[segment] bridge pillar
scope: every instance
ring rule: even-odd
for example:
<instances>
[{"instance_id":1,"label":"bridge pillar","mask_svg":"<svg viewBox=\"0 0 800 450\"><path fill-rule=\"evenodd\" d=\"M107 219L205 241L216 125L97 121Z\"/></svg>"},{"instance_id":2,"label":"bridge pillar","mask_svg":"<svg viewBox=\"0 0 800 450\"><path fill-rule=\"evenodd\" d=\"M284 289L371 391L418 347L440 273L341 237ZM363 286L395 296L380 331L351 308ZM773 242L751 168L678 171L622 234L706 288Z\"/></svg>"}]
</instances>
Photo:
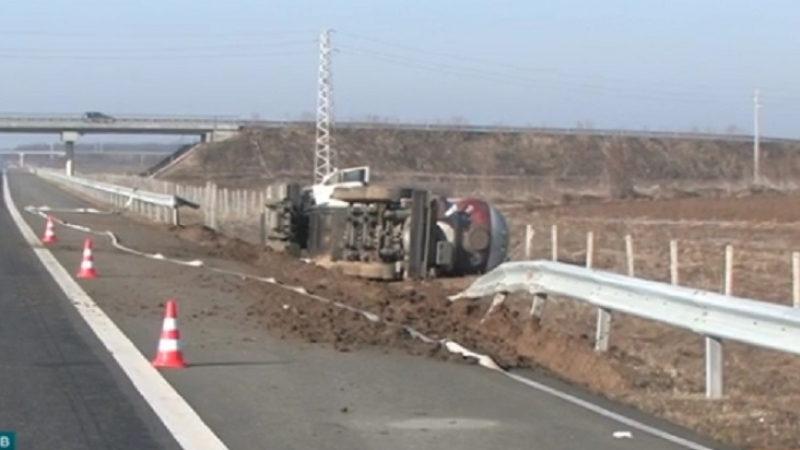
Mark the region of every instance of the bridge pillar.
<instances>
[{"instance_id":1,"label":"bridge pillar","mask_svg":"<svg viewBox=\"0 0 800 450\"><path fill-rule=\"evenodd\" d=\"M67 176L73 176L74 172L74 143L78 140L79 136L79 132L69 131L63 131L61 134L61 141L64 143L66 156L66 172Z\"/></svg>"},{"instance_id":2,"label":"bridge pillar","mask_svg":"<svg viewBox=\"0 0 800 450\"><path fill-rule=\"evenodd\" d=\"M207 132L203 133L201 137L201 142L206 143L216 142L220 142L231 138L239 134L235 131L221 130L213 130L215 131Z\"/></svg>"}]
</instances>

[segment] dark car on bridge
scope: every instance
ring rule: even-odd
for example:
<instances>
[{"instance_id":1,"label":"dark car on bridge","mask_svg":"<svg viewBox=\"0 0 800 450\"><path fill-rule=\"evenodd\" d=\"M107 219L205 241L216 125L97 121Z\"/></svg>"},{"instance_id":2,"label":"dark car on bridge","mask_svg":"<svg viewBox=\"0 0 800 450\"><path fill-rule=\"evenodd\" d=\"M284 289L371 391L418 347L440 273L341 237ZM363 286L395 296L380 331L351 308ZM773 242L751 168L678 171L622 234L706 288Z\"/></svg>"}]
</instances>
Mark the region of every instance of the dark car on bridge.
<instances>
[{"instance_id":1,"label":"dark car on bridge","mask_svg":"<svg viewBox=\"0 0 800 450\"><path fill-rule=\"evenodd\" d=\"M102 113L100 112L92 111L84 113L84 118L88 120L95 121L99 121L110 122L114 121L114 118L108 115Z\"/></svg>"}]
</instances>

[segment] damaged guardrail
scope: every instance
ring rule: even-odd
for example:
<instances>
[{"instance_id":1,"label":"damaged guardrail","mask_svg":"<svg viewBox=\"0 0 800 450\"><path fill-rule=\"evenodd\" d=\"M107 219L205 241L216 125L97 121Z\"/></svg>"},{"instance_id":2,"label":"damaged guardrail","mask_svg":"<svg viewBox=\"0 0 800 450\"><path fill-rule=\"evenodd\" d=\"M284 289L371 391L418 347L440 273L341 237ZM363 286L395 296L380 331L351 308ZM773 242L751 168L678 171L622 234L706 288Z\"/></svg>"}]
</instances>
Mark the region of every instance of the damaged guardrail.
<instances>
[{"instance_id":1,"label":"damaged guardrail","mask_svg":"<svg viewBox=\"0 0 800 450\"><path fill-rule=\"evenodd\" d=\"M121 208L125 207L137 213L145 215L159 221L176 225L180 224L179 208L184 207L199 209L200 205L175 195L144 191L137 188L122 186L68 175L58 171L36 168L31 170L36 175L47 180L79 190L99 200L107 202Z\"/></svg>"},{"instance_id":2,"label":"damaged guardrail","mask_svg":"<svg viewBox=\"0 0 800 450\"><path fill-rule=\"evenodd\" d=\"M800 310L791 307L631 277L563 263L542 260L538 261L506 262L476 280L464 291L449 298L453 301L464 298L477 298L495 295L489 314L503 302L508 294L526 292L533 295L531 314L540 318L548 296L569 297L595 306L609 318L612 312L622 313L688 330L706 336L706 396L710 398L722 397L722 340L730 340L761 347L800 355ZM596 349L606 351L610 330L610 321L601 321L599 313L596 331Z\"/></svg>"}]
</instances>

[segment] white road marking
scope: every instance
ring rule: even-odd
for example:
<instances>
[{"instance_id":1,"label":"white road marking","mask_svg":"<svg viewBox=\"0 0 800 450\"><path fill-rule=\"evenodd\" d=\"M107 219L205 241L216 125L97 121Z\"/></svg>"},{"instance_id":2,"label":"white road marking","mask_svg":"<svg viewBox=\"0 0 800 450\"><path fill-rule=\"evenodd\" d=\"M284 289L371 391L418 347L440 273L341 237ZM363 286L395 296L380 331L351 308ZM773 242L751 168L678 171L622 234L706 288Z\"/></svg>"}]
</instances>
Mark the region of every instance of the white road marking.
<instances>
[{"instance_id":1,"label":"white road marking","mask_svg":"<svg viewBox=\"0 0 800 450\"><path fill-rule=\"evenodd\" d=\"M693 450L714 450L713 448L676 435L656 427L645 424L622 414L616 413L596 404L543 384L522 376L508 372L504 372L504 375L531 388L551 395L562 400L611 420L615 421L669 442Z\"/></svg>"},{"instance_id":2,"label":"white road marking","mask_svg":"<svg viewBox=\"0 0 800 450\"><path fill-rule=\"evenodd\" d=\"M138 350L133 344L77 283L58 261L49 250L43 247L41 241L22 217L11 196L6 173L2 172L3 195L8 211L16 225L39 259L91 329L108 350L139 392L151 407L182 448L189 449L227 450L227 447L199 416Z\"/></svg>"}]
</instances>

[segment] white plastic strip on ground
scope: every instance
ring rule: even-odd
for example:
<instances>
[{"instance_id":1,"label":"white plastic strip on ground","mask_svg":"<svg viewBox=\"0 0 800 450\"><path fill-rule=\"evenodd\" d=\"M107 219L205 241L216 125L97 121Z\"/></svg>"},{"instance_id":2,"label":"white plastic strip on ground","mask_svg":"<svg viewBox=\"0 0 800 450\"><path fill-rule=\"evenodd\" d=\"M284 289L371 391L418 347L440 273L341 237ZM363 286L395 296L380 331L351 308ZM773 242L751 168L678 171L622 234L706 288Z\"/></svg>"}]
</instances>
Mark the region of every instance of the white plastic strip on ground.
<instances>
[{"instance_id":1,"label":"white plastic strip on ground","mask_svg":"<svg viewBox=\"0 0 800 450\"><path fill-rule=\"evenodd\" d=\"M70 275L48 249L44 248L40 240L22 217L11 196L6 173L2 172L3 197L9 213L26 241L31 245L35 254L91 329L117 362L181 447L187 450L194 449L227 450L226 446L187 403L149 362L144 357L133 344Z\"/></svg>"},{"instance_id":2,"label":"white plastic strip on ground","mask_svg":"<svg viewBox=\"0 0 800 450\"><path fill-rule=\"evenodd\" d=\"M498 372L513 380L609 419L664 440L692 450L713 450L712 448L676 435L607 409L588 401L503 369L489 356L472 351L449 339L434 339L409 326L403 326L404 330L413 337L430 344L442 345L445 349L452 353L475 359L481 366ZM199 260L185 261L169 258L159 253L153 254L144 253L122 245L116 235L110 231L98 232L87 227L70 223L51 215L57 224L85 232L109 237L114 246L123 251L152 259L201 268L217 273L271 284L283 289L291 291L315 300L357 313L373 322L388 323L375 314L352 306L310 293L303 287L284 284L271 277L261 277L239 272L208 266ZM52 208L26 206L25 211L47 218L45 211L56 211ZM75 209L58 211L85 214L107 214L90 208Z\"/></svg>"},{"instance_id":3,"label":"white plastic strip on ground","mask_svg":"<svg viewBox=\"0 0 800 450\"><path fill-rule=\"evenodd\" d=\"M46 206L41 207L25 206L25 211L44 218L51 217L54 222L60 225L90 234L105 236L109 238L113 246L122 251L144 257L172 263L196 267L201 267L216 273L234 276L242 279L262 282L271 284L283 289L291 291L312 299L360 314L370 321L389 324L376 314L347 305L324 297L309 293L304 287L284 284L271 277L262 277L210 266L199 260L185 261L166 257L160 253L150 254L122 245L116 235L110 230L102 231L97 231L85 226L74 224L48 213L57 210ZM470 358L474 358L483 366L495 370L503 370L488 356L479 354L469 350L457 343L446 339L436 340L410 327L404 326L404 330L414 337L428 343L441 345L449 351ZM58 211L66 213L89 214L110 214L95 209L87 208L78 208L74 209L59 209Z\"/></svg>"}]
</instances>

